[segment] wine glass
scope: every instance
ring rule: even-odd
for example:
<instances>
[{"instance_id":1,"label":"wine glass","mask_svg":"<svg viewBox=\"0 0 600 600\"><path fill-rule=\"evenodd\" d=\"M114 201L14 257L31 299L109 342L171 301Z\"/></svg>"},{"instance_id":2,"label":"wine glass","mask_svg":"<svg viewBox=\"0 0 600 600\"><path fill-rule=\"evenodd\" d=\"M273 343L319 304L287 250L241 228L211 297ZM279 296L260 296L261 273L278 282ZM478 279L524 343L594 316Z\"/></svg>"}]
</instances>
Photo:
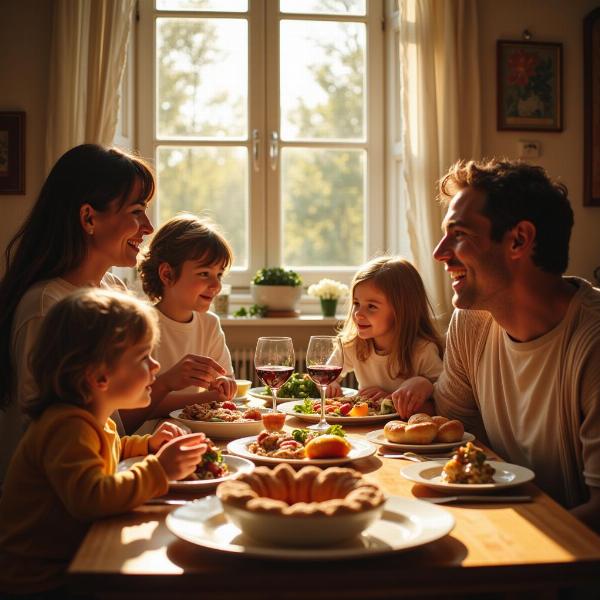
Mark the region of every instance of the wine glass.
<instances>
[{"instance_id":1,"label":"wine glass","mask_svg":"<svg viewBox=\"0 0 600 600\"><path fill-rule=\"evenodd\" d=\"M292 339L289 337L259 337L255 351L254 362L255 368L258 376L265 386L270 387L273 399L273 412L277 412L277 393L281 386L286 383L294 371L295 359Z\"/></svg>"},{"instance_id":2,"label":"wine glass","mask_svg":"<svg viewBox=\"0 0 600 600\"><path fill-rule=\"evenodd\" d=\"M328 429L329 425L326 420L325 415L325 396L327 386L338 378L342 371L343 367L343 350L340 338L336 336L311 336L308 347L306 357L306 365L309 376L318 387L320 391L321 399L321 412L320 421L316 424L309 427L309 429L321 431Z\"/></svg>"}]
</instances>

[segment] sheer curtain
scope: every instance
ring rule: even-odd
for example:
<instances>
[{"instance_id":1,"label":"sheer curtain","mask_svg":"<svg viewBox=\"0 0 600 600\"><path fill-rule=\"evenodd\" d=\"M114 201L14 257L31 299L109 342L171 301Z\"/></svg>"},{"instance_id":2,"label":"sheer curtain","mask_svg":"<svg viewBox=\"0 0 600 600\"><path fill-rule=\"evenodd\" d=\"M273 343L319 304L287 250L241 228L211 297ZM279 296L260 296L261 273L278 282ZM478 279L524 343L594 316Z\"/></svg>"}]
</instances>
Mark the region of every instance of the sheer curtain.
<instances>
[{"instance_id":1,"label":"sheer curtain","mask_svg":"<svg viewBox=\"0 0 600 600\"><path fill-rule=\"evenodd\" d=\"M114 137L118 116L120 83L124 68L134 0L54 0L53 27L50 62L50 79L46 144L46 172L50 169L57 159L69 148L82 143L110 144Z\"/></svg>"},{"instance_id":2,"label":"sheer curtain","mask_svg":"<svg viewBox=\"0 0 600 600\"><path fill-rule=\"evenodd\" d=\"M413 259L422 276L437 314L448 320L452 310L450 282L441 265L432 259L432 251L440 238L440 225L444 213L435 199L437 191L436 181L443 175L451 164L460 158L479 158L481 153L480 94L476 0L399 0L398 25L400 113L402 159L398 164L399 192L402 196L409 244Z\"/></svg>"}]
</instances>

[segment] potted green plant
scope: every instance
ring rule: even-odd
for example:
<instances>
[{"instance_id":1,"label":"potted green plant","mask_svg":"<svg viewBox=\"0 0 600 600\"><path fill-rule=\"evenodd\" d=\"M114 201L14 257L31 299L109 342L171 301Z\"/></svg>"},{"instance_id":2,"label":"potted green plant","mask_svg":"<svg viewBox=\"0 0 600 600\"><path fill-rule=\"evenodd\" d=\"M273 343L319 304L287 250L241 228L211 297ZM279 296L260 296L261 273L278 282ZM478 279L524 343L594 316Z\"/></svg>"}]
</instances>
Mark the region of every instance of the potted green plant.
<instances>
[{"instance_id":1,"label":"potted green plant","mask_svg":"<svg viewBox=\"0 0 600 600\"><path fill-rule=\"evenodd\" d=\"M302 279L296 272L278 267L260 269L251 281L251 292L253 301L257 304L266 306L271 311L294 311L302 293Z\"/></svg>"}]
</instances>

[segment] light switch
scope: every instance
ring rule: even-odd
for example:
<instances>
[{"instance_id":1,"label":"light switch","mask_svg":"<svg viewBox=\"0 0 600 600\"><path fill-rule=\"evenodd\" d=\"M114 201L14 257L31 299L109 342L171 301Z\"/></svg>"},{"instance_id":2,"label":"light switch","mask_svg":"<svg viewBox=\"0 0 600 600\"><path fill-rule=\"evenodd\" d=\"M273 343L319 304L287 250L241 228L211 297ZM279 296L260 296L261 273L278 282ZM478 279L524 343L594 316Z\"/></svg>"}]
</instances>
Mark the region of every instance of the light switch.
<instances>
[{"instance_id":1,"label":"light switch","mask_svg":"<svg viewBox=\"0 0 600 600\"><path fill-rule=\"evenodd\" d=\"M541 146L539 141L525 140L518 140L518 154L519 158L525 158L529 159L534 158L539 158L541 151Z\"/></svg>"}]
</instances>

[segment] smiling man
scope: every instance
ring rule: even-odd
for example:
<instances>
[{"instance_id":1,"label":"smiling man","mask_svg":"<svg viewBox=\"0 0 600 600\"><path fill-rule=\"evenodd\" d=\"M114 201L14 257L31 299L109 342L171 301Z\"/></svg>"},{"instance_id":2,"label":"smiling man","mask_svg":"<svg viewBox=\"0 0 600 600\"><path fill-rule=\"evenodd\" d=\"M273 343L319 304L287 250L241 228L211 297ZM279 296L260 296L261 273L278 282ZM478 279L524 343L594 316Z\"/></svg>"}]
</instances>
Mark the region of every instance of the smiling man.
<instances>
[{"instance_id":1,"label":"smiling man","mask_svg":"<svg viewBox=\"0 0 600 600\"><path fill-rule=\"evenodd\" d=\"M538 485L590 526L600 532L600 291L581 278L565 277L573 215L565 186L550 179L542 168L514 161L492 160L486 163L458 161L440 181L440 196L448 209L443 224L443 236L432 255L444 264L452 282L455 311L449 327L443 373L435 387L434 397L437 413L461 419L471 428L480 433L482 424L491 447L506 460L534 469Z\"/></svg>"}]
</instances>

